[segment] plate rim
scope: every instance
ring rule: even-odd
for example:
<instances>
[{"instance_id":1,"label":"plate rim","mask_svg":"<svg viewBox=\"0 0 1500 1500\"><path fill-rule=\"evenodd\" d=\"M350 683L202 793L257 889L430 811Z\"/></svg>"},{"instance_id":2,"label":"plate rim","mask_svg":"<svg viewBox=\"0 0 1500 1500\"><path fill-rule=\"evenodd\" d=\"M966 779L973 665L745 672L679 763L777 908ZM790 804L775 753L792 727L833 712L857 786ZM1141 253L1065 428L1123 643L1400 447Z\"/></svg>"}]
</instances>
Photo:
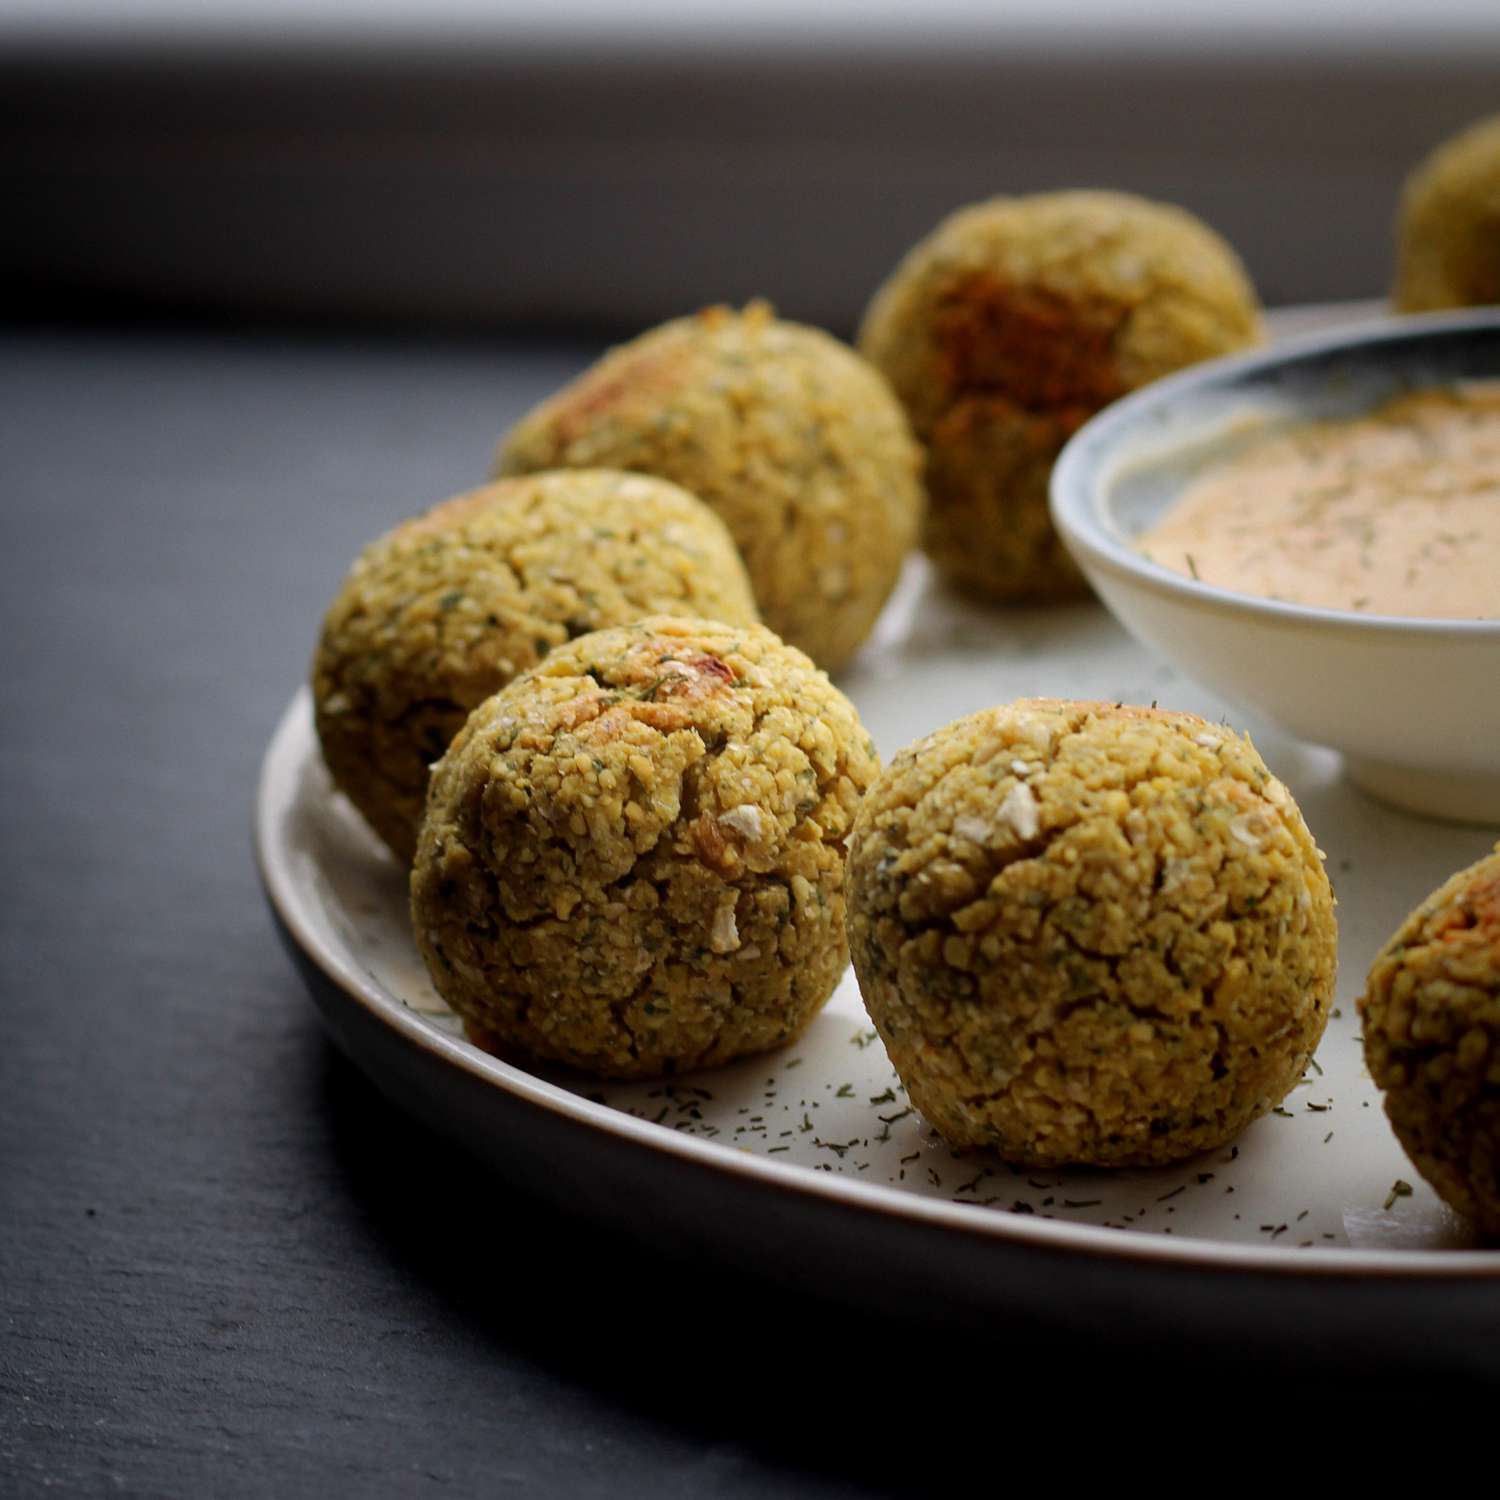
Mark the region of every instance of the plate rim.
<instances>
[{"instance_id":1,"label":"plate rim","mask_svg":"<svg viewBox=\"0 0 1500 1500\"><path fill-rule=\"evenodd\" d=\"M1019 1215L908 1193L898 1188L772 1160L743 1149L673 1131L583 1097L441 1032L398 999L387 999L369 976L350 966L304 919L288 852L278 833L291 802L292 772L318 753L308 686L303 683L283 711L261 759L252 820L254 854L262 888L283 931L313 966L342 994L409 1045L543 1113L604 1134L636 1149L735 1177L752 1190L795 1194L811 1203L826 1202L993 1244L1140 1266L1330 1280L1386 1278L1404 1283L1500 1283L1500 1251L1484 1249L1414 1251L1328 1247L1307 1255L1292 1248L1218 1242L1194 1236L1148 1236L1097 1226Z\"/></svg>"}]
</instances>

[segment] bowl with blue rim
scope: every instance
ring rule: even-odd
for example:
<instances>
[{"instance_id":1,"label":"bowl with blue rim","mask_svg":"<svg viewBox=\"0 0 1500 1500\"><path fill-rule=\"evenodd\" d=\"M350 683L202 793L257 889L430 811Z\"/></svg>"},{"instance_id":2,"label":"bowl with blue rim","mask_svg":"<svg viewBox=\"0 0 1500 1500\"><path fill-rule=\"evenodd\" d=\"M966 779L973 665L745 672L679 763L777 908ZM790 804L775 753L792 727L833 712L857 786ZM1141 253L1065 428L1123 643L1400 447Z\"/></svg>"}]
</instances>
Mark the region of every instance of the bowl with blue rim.
<instances>
[{"instance_id":1,"label":"bowl with blue rim","mask_svg":"<svg viewBox=\"0 0 1500 1500\"><path fill-rule=\"evenodd\" d=\"M1136 639L1228 702L1252 710L1298 738L1339 750L1352 781L1381 800L1424 815L1485 825L1500 825L1500 543L1496 542L1494 603L1481 618L1450 619L1314 606L1241 592L1173 570L1143 553L1140 541L1197 478L1261 433L1362 415L1402 393L1500 380L1500 308L1383 319L1287 341L1269 349L1197 365L1139 390L1102 411L1075 434L1056 463L1050 488L1053 522L1099 597Z\"/></svg>"}]
</instances>

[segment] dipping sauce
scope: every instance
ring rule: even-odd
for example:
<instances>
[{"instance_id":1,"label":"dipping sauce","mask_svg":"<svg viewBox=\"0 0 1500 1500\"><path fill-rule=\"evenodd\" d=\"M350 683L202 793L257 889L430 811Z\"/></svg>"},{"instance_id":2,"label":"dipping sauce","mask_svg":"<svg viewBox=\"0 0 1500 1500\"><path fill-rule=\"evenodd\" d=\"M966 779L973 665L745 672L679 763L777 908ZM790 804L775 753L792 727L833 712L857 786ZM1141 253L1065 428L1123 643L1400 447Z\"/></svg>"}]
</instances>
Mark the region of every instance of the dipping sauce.
<instances>
[{"instance_id":1,"label":"dipping sauce","mask_svg":"<svg viewBox=\"0 0 1500 1500\"><path fill-rule=\"evenodd\" d=\"M1294 603L1384 615L1500 619L1500 383L1486 382L1399 395L1358 419L1305 424L1261 437L1195 480L1158 524L1138 539L1138 550L1158 564L1225 589Z\"/></svg>"}]
</instances>

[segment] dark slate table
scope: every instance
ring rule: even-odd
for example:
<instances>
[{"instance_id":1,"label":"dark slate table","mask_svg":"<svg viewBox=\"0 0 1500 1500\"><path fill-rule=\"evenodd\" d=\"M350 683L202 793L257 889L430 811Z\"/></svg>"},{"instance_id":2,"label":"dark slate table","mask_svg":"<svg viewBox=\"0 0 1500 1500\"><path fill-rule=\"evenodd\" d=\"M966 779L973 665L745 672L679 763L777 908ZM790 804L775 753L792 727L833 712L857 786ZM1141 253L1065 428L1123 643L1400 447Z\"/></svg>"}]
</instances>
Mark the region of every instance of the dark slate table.
<instances>
[{"instance_id":1,"label":"dark slate table","mask_svg":"<svg viewBox=\"0 0 1500 1500\"><path fill-rule=\"evenodd\" d=\"M1095 1431L1117 1413L1197 1401L1245 1414L1259 1398L1369 1401L1379 1370L1303 1383L1295 1350L1280 1367L1246 1370L1233 1353L1163 1348L1138 1326L1059 1346L1045 1328L934 1329L912 1308L841 1310L705 1263L684 1264L522 1197L404 1119L331 1048L271 927L252 868L248 824L257 763L275 720L303 673L321 610L359 544L406 514L478 480L500 427L591 357L592 344L475 343L31 328L0 340L0 1150L0 1494L408 1494L430 1488L575 1495L851 1495L932 1491L982 1455L999 1475L1059 1417ZM1072 1466L1088 1454L1072 1439L1049 1451Z\"/></svg>"}]
</instances>

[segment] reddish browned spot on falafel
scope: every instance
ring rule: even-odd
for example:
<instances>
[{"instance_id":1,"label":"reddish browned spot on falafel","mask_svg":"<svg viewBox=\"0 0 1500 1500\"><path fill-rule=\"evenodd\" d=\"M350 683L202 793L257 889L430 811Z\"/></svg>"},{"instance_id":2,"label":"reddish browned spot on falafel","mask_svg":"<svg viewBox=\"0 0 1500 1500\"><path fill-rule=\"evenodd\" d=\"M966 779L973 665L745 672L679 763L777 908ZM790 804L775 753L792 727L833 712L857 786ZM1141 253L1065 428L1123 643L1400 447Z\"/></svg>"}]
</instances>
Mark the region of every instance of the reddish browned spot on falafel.
<instances>
[{"instance_id":1,"label":"reddish browned spot on falafel","mask_svg":"<svg viewBox=\"0 0 1500 1500\"><path fill-rule=\"evenodd\" d=\"M1486 940L1492 941L1500 936L1500 871L1493 876L1472 886L1462 904L1451 908L1436 918L1431 929L1433 936L1452 942L1463 941L1468 935L1476 932Z\"/></svg>"},{"instance_id":2,"label":"reddish browned spot on falafel","mask_svg":"<svg viewBox=\"0 0 1500 1500\"><path fill-rule=\"evenodd\" d=\"M569 389L566 400L558 402L553 411L552 430L556 451L561 452L570 444L585 434L599 417L630 400L660 395L675 389L682 377L687 351L678 343L669 343L645 352L615 368L602 368L586 374L575 387Z\"/></svg>"},{"instance_id":3,"label":"reddish browned spot on falafel","mask_svg":"<svg viewBox=\"0 0 1500 1500\"><path fill-rule=\"evenodd\" d=\"M687 659L685 664L691 667L695 673L717 679L721 682L733 682L735 678L734 671L727 663L713 656L703 655Z\"/></svg>"},{"instance_id":4,"label":"reddish browned spot on falafel","mask_svg":"<svg viewBox=\"0 0 1500 1500\"><path fill-rule=\"evenodd\" d=\"M977 272L956 283L935 314L933 333L942 355L941 373L954 392L995 391L1022 407L1079 408L1079 420L1125 392L1113 358L1113 344L1122 309L1118 303L1061 296L1041 286L1019 286L989 272Z\"/></svg>"}]
</instances>

